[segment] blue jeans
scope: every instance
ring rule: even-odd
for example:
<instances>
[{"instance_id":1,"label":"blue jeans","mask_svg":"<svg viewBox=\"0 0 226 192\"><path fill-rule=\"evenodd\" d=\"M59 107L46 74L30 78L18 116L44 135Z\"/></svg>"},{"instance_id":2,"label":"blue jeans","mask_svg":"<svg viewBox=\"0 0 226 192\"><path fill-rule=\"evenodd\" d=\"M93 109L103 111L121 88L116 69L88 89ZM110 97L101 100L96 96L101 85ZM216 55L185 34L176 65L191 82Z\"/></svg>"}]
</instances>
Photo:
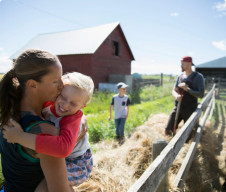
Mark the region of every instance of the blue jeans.
<instances>
[{"instance_id":1,"label":"blue jeans","mask_svg":"<svg viewBox=\"0 0 226 192\"><path fill-rule=\"evenodd\" d=\"M116 132L116 136L123 137L124 135L124 127L126 120L126 118L118 118L120 119L115 119Z\"/></svg>"}]
</instances>

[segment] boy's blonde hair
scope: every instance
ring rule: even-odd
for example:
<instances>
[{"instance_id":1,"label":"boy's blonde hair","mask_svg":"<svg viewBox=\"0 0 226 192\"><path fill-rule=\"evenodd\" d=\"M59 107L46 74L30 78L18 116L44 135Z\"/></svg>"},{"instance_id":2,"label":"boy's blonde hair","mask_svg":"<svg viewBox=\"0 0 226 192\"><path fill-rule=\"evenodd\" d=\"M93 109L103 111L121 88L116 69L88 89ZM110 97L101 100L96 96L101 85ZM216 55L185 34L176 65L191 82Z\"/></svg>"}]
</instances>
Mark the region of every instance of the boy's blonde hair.
<instances>
[{"instance_id":1,"label":"boy's blonde hair","mask_svg":"<svg viewBox=\"0 0 226 192\"><path fill-rule=\"evenodd\" d=\"M84 104L86 105L87 104L90 102L93 94L94 89L94 85L93 80L89 76L76 72L72 72L70 73L64 74L62 77L62 81L63 81L65 85L70 85L77 89L82 90L85 94L87 97Z\"/></svg>"}]
</instances>

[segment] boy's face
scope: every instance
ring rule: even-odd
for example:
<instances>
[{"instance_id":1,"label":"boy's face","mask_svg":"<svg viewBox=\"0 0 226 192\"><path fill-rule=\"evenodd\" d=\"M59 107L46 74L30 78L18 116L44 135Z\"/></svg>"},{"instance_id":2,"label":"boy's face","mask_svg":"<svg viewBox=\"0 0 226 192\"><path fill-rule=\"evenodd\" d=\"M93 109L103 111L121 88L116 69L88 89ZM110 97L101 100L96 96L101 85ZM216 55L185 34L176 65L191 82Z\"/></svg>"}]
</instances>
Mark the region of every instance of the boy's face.
<instances>
[{"instance_id":1,"label":"boy's face","mask_svg":"<svg viewBox=\"0 0 226 192\"><path fill-rule=\"evenodd\" d=\"M65 85L61 93L57 98L55 102L55 108L57 115L61 116L66 116L74 114L79 110L84 107L85 107L85 97L84 92L78 89L77 89L70 85Z\"/></svg>"},{"instance_id":2,"label":"boy's face","mask_svg":"<svg viewBox=\"0 0 226 192\"><path fill-rule=\"evenodd\" d=\"M124 95L126 92L126 88L119 88L118 90L120 94Z\"/></svg>"}]
</instances>

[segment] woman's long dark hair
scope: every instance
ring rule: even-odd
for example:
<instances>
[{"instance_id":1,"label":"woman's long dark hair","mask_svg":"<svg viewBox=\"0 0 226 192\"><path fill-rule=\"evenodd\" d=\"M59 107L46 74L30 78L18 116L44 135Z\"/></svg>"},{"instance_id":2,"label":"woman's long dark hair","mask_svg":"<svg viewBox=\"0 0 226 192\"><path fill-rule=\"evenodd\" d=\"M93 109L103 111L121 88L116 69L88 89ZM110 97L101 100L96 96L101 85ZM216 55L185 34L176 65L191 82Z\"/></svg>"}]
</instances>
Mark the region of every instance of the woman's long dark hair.
<instances>
[{"instance_id":1,"label":"woman's long dark hair","mask_svg":"<svg viewBox=\"0 0 226 192\"><path fill-rule=\"evenodd\" d=\"M50 67L60 62L56 56L48 52L41 50L36 50L32 49L24 52L14 61L13 68L4 75L0 82L0 126L1 126L7 123L10 117L18 121L20 118L20 108L21 100L23 96L26 87L26 83L30 78L39 82L41 81L42 77L50 72Z\"/></svg>"}]
</instances>

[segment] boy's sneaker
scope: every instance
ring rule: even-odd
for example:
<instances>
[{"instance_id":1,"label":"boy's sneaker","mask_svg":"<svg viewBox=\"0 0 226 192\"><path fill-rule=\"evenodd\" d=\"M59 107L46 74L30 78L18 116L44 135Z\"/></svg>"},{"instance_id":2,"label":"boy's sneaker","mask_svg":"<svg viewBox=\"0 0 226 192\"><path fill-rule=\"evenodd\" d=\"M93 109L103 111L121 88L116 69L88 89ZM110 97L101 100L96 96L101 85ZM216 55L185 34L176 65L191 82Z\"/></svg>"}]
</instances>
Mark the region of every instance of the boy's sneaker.
<instances>
[{"instance_id":1,"label":"boy's sneaker","mask_svg":"<svg viewBox=\"0 0 226 192\"><path fill-rule=\"evenodd\" d=\"M118 141L118 144L121 145L125 142L125 140L124 136L121 136Z\"/></svg>"}]
</instances>

